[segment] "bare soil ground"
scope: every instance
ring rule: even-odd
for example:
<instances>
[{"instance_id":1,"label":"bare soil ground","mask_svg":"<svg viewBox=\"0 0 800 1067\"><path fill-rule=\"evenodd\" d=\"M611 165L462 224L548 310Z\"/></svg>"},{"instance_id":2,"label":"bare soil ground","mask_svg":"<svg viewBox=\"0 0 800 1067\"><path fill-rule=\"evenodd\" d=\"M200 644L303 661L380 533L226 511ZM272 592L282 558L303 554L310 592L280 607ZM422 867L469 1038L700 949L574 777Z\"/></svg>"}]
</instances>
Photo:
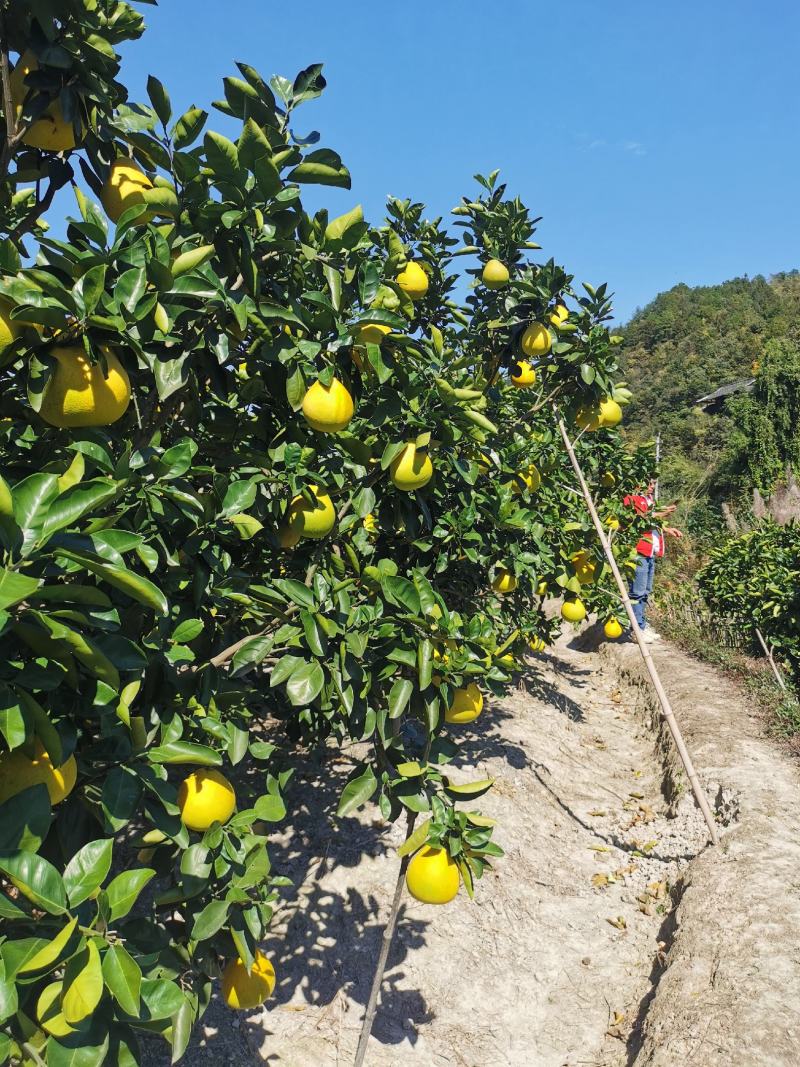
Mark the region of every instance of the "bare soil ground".
<instances>
[{"instance_id":1,"label":"bare soil ground","mask_svg":"<svg viewBox=\"0 0 800 1067\"><path fill-rule=\"evenodd\" d=\"M479 805L499 822L497 837L507 854L478 885L474 903L463 892L449 907L424 906L406 897L366 1062L374 1067L405 1063L483 1067L508 1065L620 1067L634 1062L642 1043L642 1024L671 940L673 895L687 864L705 849L704 827L692 804L670 805L665 794L676 793L668 758L637 685L620 685L617 663L592 650L590 640L565 638L520 678L520 690L502 703L493 703L465 734L461 760L463 780L493 775L498 782ZM279 980L275 996L264 1011L235 1017L215 1000L206 1018L205 1034L186 1054L192 1065L268 1063L277 1067L332 1067L351 1063L398 866L394 849L403 837L399 827L386 827L373 808L358 817L323 823L306 808L271 848L276 867L294 877L297 889L266 947L275 962ZM294 788L294 799L337 793L350 765L343 761L303 768ZM651 1062L683 1063L683 1058Z\"/></svg>"}]
</instances>

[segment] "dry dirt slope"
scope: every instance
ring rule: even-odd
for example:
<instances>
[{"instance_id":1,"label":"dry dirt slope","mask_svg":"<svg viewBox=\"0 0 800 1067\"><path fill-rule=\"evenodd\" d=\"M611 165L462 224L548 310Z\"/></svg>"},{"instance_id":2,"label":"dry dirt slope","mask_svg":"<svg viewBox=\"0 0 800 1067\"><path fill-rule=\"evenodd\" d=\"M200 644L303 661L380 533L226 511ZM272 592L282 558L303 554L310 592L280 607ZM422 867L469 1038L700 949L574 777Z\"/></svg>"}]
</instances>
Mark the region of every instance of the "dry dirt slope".
<instances>
[{"instance_id":1,"label":"dry dirt slope","mask_svg":"<svg viewBox=\"0 0 800 1067\"><path fill-rule=\"evenodd\" d=\"M659 731L635 648L620 646L594 651L591 632L575 642L563 641L520 679L526 689L487 711L466 736L463 777L495 775L498 784L480 804L499 821L499 838L508 853L478 887L475 903L464 898L445 908L426 907L407 898L366 1063L378 1067L398 1064L560 1067L631 1067L796 1065L800 1060L798 1025L800 986L798 887L800 852L795 814L800 798L797 770L762 739L739 693L712 671L668 649L658 653L664 677L726 826L719 850L706 849L702 822L686 796L670 748ZM277 865L295 877L297 892L267 948L275 960L280 982L268 1011L237 1018L214 1002L204 1036L186 1055L192 1065L268 1063L277 1067L324 1067L351 1063L397 865L393 850L400 837L369 812L328 825L303 812L272 849ZM338 792L348 764L306 767L294 796Z\"/></svg>"}]
</instances>

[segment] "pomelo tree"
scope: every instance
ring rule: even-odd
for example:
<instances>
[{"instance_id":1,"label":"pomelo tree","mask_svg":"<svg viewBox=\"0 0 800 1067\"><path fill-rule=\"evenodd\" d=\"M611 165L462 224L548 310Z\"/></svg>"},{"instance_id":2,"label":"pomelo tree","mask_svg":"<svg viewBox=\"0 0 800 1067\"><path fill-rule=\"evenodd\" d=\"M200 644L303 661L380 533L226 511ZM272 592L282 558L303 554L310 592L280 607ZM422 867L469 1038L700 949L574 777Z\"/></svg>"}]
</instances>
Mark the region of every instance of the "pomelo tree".
<instances>
[{"instance_id":1,"label":"pomelo tree","mask_svg":"<svg viewBox=\"0 0 800 1067\"><path fill-rule=\"evenodd\" d=\"M120 79L116 46L143 33L141 14L125 2L4 3L0 47L2 94L0 377L0 740L0 1056L27 1064L136 1063L142 1034L161 1034L179 1059L219 977L229 1007L251 1008L272 993L279 968L258 949L287 880L269 862L269 830L286 816L295 748L365 743L332 818L374 801L386 819L408 819L407 853L421 857L408 887L422 899L451 899L463 882L468 893L499 849L474 801L492 785L459 768L459 733L502 695L529 644L550 640L558 626L543 611L544 598L564 595L609 613L614 605L555 431L554 404L575 424L582 458L615 515L612 485L637 478L639 459L624 457L614 430L619 386L606 287L578 289L555 262L533 263L535 219L491 174L455 210L464 241L410 200L390 199L383 224L369 224L358 206L336 218L302 207L305 184L350 188L349 173L337 153L295 133L294 111L326 88L320 66L268 80L246 63L224 81L222 133L199 106L174 116L166 86L151 76L147 103L131 103ZM45 222L56 193L71 185L77 206L63 238L49 237ZM636 541L635 523L624 522L617 537L623 559ZM462 261L471 287L465 304L454 295Z\"/></svg>"}]
</instances>

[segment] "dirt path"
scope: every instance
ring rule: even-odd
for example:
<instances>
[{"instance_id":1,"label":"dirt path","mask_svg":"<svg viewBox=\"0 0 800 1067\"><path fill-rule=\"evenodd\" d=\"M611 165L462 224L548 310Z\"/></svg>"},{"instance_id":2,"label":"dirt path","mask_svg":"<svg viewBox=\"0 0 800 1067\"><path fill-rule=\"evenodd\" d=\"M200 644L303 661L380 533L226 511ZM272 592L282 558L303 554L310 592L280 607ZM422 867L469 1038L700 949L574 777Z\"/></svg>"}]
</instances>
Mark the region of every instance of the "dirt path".
<instances>
[{"instance_id":1,"label":"dirt path","mask_svg":"<svg viewBox=\"0 0 800 1067\"><path fill-rule=\"evenodd\" d=\"M426 1065L572 1067L628 1064L636 1051L643 1003L647 1004L667 933L670 891L686 864L705 845L701 820L689 804L669 819L662 790L665 771L655 737L616 680L616 669L597 654L562 643L519 679L523 689L486 712L466 736L462 759L464 780L491 774L498 782L480 806L499 821L498 839L507 853L479 885L474 903L463 894L449 907L437 908L406 900L367 1060L371 1067L410 1062ZM303 813L272 852L277 867L295 878L299 891L267 947L278 968L279 984L269 1010L240 1020L213 1003L207 1018L207 1038L187 1053L193 1065L266 1063L280 1067L332 1067L351 1063L397 866L393 848L402 839L399 827L386 830L372 811L332 827ZM307 768L293 795L339 790L347 765Z\"/></svg>"}]
</instances>

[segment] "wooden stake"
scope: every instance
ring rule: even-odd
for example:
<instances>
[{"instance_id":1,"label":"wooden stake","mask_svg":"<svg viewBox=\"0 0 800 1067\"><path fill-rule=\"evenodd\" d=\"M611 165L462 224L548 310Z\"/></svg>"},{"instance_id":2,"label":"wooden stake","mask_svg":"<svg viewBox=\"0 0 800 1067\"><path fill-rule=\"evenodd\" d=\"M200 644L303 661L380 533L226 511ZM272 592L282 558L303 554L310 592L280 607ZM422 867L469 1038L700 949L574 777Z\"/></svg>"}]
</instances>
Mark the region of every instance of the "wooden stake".
<instances>
[{"instance_id":1,"label":"wooden stake","mask_svg":"<svg viewBox=\"0 0 800 1067\"><path fill-rule=\"evenodd\" d=\"M773 653L766 643L760 629L756 627L755 632L774 674L778 684L782 691L786 691L787 687L783 676L774 659Z\"/></svg>"},{"instance_id":2,"label":"wooden stake","mask_svg":"<svg viewBox=\"0 0 800 1067\"><path fill-rule=\"evenodd\" d=\"M626 583L619 570L609 541L599 516L581 467L561 417L555 408L559 429L574 470L580 484L583 496L613 575L630 622L631 630L635 638L660 704L662 712L691 785L695 799L704 817L712 843L718 845L719 839L713 814L700 782L656 667L635 616Z\"/></svg>"},{"instance_id":3,"label":"wooden stake","mask_svg":"<svg viewBox=\"0 0 800 1067\"><path fill-rule=\"evenodd\" d=\"M381 948L377 963L369 998L366 1008L353 1067L362 1067L365 1058L377 1008L378 999L389 953L397 923L404 886L406 870L412 855L404 855L401 861L396 883L391 909L383 935ZM409 811L407 815L408 820L407 839L413 831L416 814Z\"/></svg>"}]
</instances>

